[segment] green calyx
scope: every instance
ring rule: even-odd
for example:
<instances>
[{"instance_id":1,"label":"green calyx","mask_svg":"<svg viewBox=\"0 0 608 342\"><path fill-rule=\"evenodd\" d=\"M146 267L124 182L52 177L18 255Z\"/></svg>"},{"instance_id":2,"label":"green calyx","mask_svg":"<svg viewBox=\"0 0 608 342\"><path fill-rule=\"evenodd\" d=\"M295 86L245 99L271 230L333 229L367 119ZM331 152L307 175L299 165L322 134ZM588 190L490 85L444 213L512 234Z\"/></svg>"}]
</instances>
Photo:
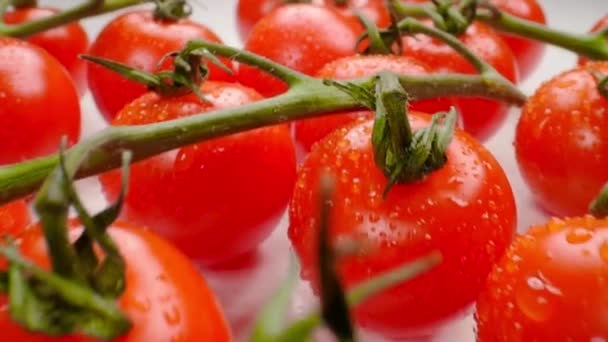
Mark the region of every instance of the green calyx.
<instances>
[{"instance_id":1,"label":"green calyx","mask_svg":"<svg viewBox=\"0 0 608 342\"><path fill-rule=\"evenodd\" d=\"M217 66L226 73L232 74L232 70L227 67L214 55L204 48L196 46L195 41L188 43L183 50L167 54L159 61L158 66L162 65L167 58L173 58L173 70L164 70L153 73L146 72L112 60L90 55L81 55L80 57L88 61L95 63L115 72L128 79L145 85L148 89L157 93L163 96L181 96L194 92L202 101L206 100L200 89L200 84L208 78L209 74L209 69L205 61L208 61Z\"/></svg>"},{"instance_id":2,"label":"green calyx","mask_svg":"<svg viewBox=\"0 0 608 342\"><path fill-rule=\"evenodd\" d=\"M192 7L189 5L187 0L154 0L156 7L154 11L154 15L156 19L161 20L173 21L177 21L181 19L188 18L192 13Z\"/></svg>"},{"instance_id":3,"label":"green calyx","mask_svg":"<svg viewBox=\"0 0 608 342\"><path fill-rule=\"evenodd\" d=\"M0 253L9 263L8 270L0 273L0 289L8 294L9 311L12 319L28 330L54 336L82 334L102 339L113 339L127 332L132 324L115 302L125 290L125 262L106 230L118 215L124 198L130 154L123 155L123 187L118 201L93 217L87 212L77 194L72 179L84 154L66 160L62 149L58 166L51 174L36 198L35 205L46 241L53 271L47 271L24 259L10 241L0 246ZM75 209L85 229L73 244L68 237L68 211L71 206ZM94 253L94 245L99 246L105 255L101 259Z\"/></svg>"},{"instance_id":4,"label":"green calyx","mask_svg":"<svg viewBox=\"0 0 608 342\"><path fill-rule=\"evenodd\" d=\"M370 86L366 87L349 83L344 84L334 81L327 81L350 95L375 112L375 119L372 134L372 141L376 165L380 168L388 179L385 196L394 184L412 182L420 180L430 173L442 167L447 160L446 151L452 139L457 115L454 109L447 113L438 113L434 115L429 126L413 132L407 118L408 95L395 75L385 71L379 73L372 91Z\"/></svg>"},{"instance_id":5,"label":"green calyx","mask_svg":"<svg viewBox=\"0 0 608 342\"><path fill-rule=\"evenodd\" d=\"M594 200L590 203L589 208L589 213L598 218L604 218L608 216L608 182L600 191Z\"/></svg>"}]
</instances>

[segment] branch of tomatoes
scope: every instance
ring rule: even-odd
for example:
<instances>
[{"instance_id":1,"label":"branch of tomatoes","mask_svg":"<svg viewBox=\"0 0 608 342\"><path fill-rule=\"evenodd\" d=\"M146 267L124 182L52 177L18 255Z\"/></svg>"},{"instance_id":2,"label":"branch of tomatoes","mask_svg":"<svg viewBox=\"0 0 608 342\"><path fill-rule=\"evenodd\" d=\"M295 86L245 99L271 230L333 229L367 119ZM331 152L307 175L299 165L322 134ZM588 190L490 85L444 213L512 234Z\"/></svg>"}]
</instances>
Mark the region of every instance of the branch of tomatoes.
<instances>
[{"instance_id":1,"label":"branch of tomatoes","mask_svg":"<svg viewBox=\"0 0 608 342\"><path fill-rule=\"evenodd\" d=\"M364 108L359 102L335 87L326 85L323 81L300 74L260 56L231 47L206 41L193 41L190 43L222 57L232 57L237 61L257 66L292 84L290 90L282 95L247 105L209 112L204 115L196 115L165 122L138 126L110 127L83 141L66 151L68 155L81 146L95 146L80 167L76 177L87 177L120 166L122 150L131 150L136 161L182 146L259 127L329 114L333 112ZM492 98L516 105L522 105L527 98L508 81L494 73L482 75L442 74L427 76L400 75L398 80L411 97L422 99L456 95ZM51 155L0 168L0 202L6 202L35 191L58 163L58 155ZM374 87L374 76L353 81L353 83L365 87Z\"/></svg>"},{"instance_id":2,"label":"branch of tomatoes","mask_svg":"<svg viewBox=\"0 0 608 342\"><path fill-rule=\"evenodd\" d=\"M503 11L486 1L481 0L476 3L474 14L474 20L482 21L498 30L515 35L551 44L563 48L592 59L601 60L608 60L608 43L606 39L607 31L585 34L576 34L559 30L514 16ZM449 12L449 20L445 20L445 15L442 16L441 7L433 3L423 4L408 4L400 0L391 0L390 3L396 14L401 17L431 17L435 23L443 21L453 23L453 19L459 17L454 15L458 10Z\"/></svg>"}]
</instances>

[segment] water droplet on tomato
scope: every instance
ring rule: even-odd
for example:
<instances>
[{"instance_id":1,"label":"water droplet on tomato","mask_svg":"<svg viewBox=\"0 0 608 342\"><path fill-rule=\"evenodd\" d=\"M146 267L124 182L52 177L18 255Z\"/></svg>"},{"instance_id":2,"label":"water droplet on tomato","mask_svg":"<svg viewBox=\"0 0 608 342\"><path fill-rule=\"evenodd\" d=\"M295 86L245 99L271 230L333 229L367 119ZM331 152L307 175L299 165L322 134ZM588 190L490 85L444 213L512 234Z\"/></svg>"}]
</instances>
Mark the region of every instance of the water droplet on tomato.
<instances>
[{"instance_id":1,"label":"water droplet on tomato","mask_svg":"<svg viewBox=\"0 0 608 342\"><path fill-rule=\"evenodd\" d=\"M566 234L566 239L569 243L574 244L581 244L586 242L590 240L593 236L593 232L587 229L581 228L576 228Z\"/></svg>"},{"instance_id":2,"label":"water droplet on tomato","mask_svg":"<svg viewBox=\"0 0 608 342\"><path fill-rule=\"evenodd\" d=\"M172 306L168 311L163 311L163 316L165 320L168 324L173 326L179 324L181 321L181 316L179 311L176 306Z\"/></svg>"},{"instance_id":3,"label":"water droplet on tomato","mask_svg":"<svg viewBox=\"0 0 608 342\"><path fill-rule=\"evenodd\" d=\"M517 305L524 315L525 315L530 319L537 322L543 322L549 319L553 312L552 294L546 291L546 286L543 280L536 276L532 276L527 279L525 284L519 287L516 293L516 301Z\"/></svg>"},{"instance_id":4,"label":"water droplet on tomato","mask_svg":"<svg viewBox=\"0 0 608 342\"><path fill-rule=\"evenodd\" d=\"M145 312L151 309L151 303L149 298L145 297L146 298L136 298L133 303L134 307L141 311Z\"/></svg>"}]
</instances>

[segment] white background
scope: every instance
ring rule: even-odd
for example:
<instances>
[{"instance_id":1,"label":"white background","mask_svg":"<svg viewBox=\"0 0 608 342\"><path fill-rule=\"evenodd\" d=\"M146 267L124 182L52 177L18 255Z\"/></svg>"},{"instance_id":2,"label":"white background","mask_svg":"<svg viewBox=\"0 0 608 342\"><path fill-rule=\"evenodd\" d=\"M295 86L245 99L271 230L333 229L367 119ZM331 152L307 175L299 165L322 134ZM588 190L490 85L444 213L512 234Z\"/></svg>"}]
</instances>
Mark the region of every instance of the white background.
<instances>
[{"instance_id":1,"label":"white background","mask_svg":"<svg viewBox=\"0 0 608 342\"><path fill-rule=\"evenodd\" d=\"M206 274L212 285L217 289L229 319L233 322L241 320L248 312L257 308L280 281L286 266L287 246L285 242L283 222L274 235L266 242L262 251L261 264L252 269L242 270L229 270ZM546 218L544 214L536 209L528 190L521 180L514 157L513 142L514 128L520 109L513 109L508 123L505 124L495 137L486 142L486 146L494 153L508 175L516 195L519 213L519 230L523 231L530 225L544 222ZM604 0L540 0L548 19L549 24L558 28L575 32L586 32L598 18L607 12L608 8ZM192 2L195 11L193 19L210 27L229 45L238 46L242 45L237 35L235 19L235 10L236 0L196 0ZM531 94L541 82L564 70L571 68L576 62L576 57L572 54L550 46L546 51L542 65L520 87L527 94ZM444 342L474 341L473 326L470 317L452 324L430 340ZM104 127L105 123L99 116L88 93L82 100L84 136L88 135ZM99 191L94 180L88 180L81 185L83 190L87 192L88 202L91 207L98 208L103 204ZM314 304L306 285L302 284L294 300L294 312L300 312ZM106 22L117 14L111 14L82 21L92 40ZM58 7L70 5L77 1L42 1L42 3ZM378 341L377 338L367 337L368 341ZM240 334L239 339L244 339L244 334Z\"/></svg>"}]
</instances>

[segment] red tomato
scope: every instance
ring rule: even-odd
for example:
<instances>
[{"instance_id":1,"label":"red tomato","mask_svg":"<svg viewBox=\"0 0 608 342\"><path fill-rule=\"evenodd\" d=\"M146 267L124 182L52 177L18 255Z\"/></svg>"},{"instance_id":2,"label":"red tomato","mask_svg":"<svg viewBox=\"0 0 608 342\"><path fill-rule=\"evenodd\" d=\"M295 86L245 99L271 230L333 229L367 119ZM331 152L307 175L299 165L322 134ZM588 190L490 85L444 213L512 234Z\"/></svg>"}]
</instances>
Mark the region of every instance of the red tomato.
<instances>
[{"instance_id":1,"label":"red tomato","mask_svg":"<svg viewBox=\"0 0 608 342\"><path fill-rule=\"evenodd\" d=\"M495 159L479 142L458 129L447 151L447 163L420 182L395 185L384 199L383 194L387 181L382 171L375 166L371 139L372 121L365 121L356 125L340 128L315 145L299 170L290 209L289 237L301 261L303 278L311 281L314 289L318 288L317 269L317 246L318 188L321 170L329 170L336 179L330 218L330 239L336 245L343 243L362 247L358 254L341 257L338 264L341 281L348 288L373 276L436 250L444 255L443 263L429 272L411 281L379 294L363 303L355 309L356 319L361 326L389 337L403 338L424 328L431 328L440 321L450 318L465 308L475 300L493 264L502 254L512 239L516 225L516 209L512 190L504 173ZM409 119L413 128L419 129L430 124L429 116L413 112Z\"/></svg>"},{"instance_id":2,"label":"red tomato","mask_svg":"<svg viewBox=\"0 0 608 342\"><path fill-rule=\"evenodd\" d=\"M603 17L598 20L592 28L590 32L597 32L607 27L608 27L608 15L604 15ZM579 65L583 65L587 63L588 59L583 57L579 57L578 63Z\"/></svg>"},{"instance_id":3,"label":"red tomato","mask_svg":"<svg viewBox=\"0 0 608 342\"><path fill-rule=\"evenodd\" d=\"M131 180L123 214L124 218L139 225L147 226L176 245L187 255L204 265L209 265L223 262L252 250L273 230L284 212L291 194L295 176L295 153L289 130L286 125L261 128L220 138L181 148L137 163L131 169ZM218 109L240 105L262 99L255 91L236 84L205 82L201 88L211 103L204 103L193 94L174 98L163 98L153 93L148 93L126 106L113 121L113 125L136 125L169 120ZM107 197L114 198L120 189L120 176L117 171L100 176Z\"/></svg>"},{"instance_id":4,"label":"red tomato","mask_svg":"<svg viewBox=\"0 0 608 342\"><path fill-rule=\"evenodd\" d=\"M114 341L118 342L177 341L231 341L231 334L215 297L200 274L187 258L166 241L147 231L122 222L116 222L111 226L109 233L117 245L126 262L126 289L119 301L120 306L131 320L134 327L126 334ZM98 341L84 336L69 336L61 338L51 338L41 334L30 333L14 323L9 316L6 303L7 299L4 295L0 298L0 326L3 340L10 341L47 342L45 341L70 342ZM49 264L44 241L40 228L37 226L27 230L21 238L20 249L23 255L38 264L48 268ZM74 237L83 228L77 227L77 222L73 222L74 228L71 232Z\"/></svg>"},{"instance_id":5,"label":"red tomato","mask_svg":"<svg viewBox=\"0 0 608 342\"><path fill-rule=\"evenodd\" d=\"M515 139L515 149L518 164L524 179L530 187L539 204L553 214L561 216L585 215L589 204L599 191L608 178L605 168L608 162L608 120L604 114L608 111L608 100L599 93L597 79L587 70L592 68L604 73L608 73L608 62L590 64L560 74L541 85L529 99L522 111L517 127Z\"/></svg>"},{"instance_id":6,"label":"red tomato","mask_svg":"<svg viewBox=\"0 0 608 342\"><path fill-rule=\"evenodd\" d=\"M80 116L79 97L74 84L65 68L45 50L22 40L6 37L0 37L0 141L0 165L13 163L49 154L58 150L62 136L67 136L71 144L79 139L80 132Z\"/></svg>"},{"instance_id":7,"label":"red tomato","mask_svg":"<svg viewBox=\"0 0 608 342\"><path fill-rule=\"evenodd\" d=\"M412 58L401 56L371 55L365 56L359 55L342 58L327 64L317 73L317 77L342 80L354 79L373 75L383 70L389 70L399 74L420 75L428 74L430 69L427 65ZM359 112L350 112L310 119L297 121L294 125L296 142L306 151L310 151L312 145L336 129L353 121L358 117L363 116L372 117L370 111L361 111ZM443 99L416 101L411 104L411 109L423 112L432 113L449 110L452 104L450 100Z\"/></svg>"},{"instance_id":8,"label":"red tomato","mask_svg":"<svg viewBox=\"0 0 608 342\"><path fill-rule=\"evenodd\" d=\"M204 26L186 19L171 21L156 19L151 11L137 11L124 14L111 21L101 32L92 45L89 54L117 61L142 70L153 72L157 70L157 65L161 58L168 53L182 49L187 42L192 39L203 39L215 42L221 42L217 35ZM146 92L146 87L123 77L96 64L88 63L88 84L97 105L100 111L108 121L112 120L118 111L130 102ZM229 80L233 77L227 74L216 66L209 63L210 72L210 80ZM168 61L162 65L162 69L170 69L172 64Z\"/></svg>"},{"instance_id":9,"label":"red tomato","mask_svg":"<svg viewBox=\"0 0 608 342\"><path fill-rule=\"evenodd\" d=\"M380 27L387 27L390 23L390 15L383 1L381 0L350 0L346 5L339 5L333 0L312 0L311 3L317 5L330 7L340 11L343 15L352 17L358 20L353 10L355 9L359 11L374 23ZM278 7L286 4L285 0L239 0L237 6L237 25L239 34L242 40L246 40L254 25L262 18Z\"/></svg>"},{"instance_id":10,"label":"red tomato","mask_svg":"<svg viewBox=\"0 0 608 342\"><path fill-rule=\"evenodd\" d=\"M539 63L544 53L544 44L538 41L532 40L501 32L499 35L511 49L516 59L520 78L524 79L531 74L534 69ZM540 24L546 24L546 19L541 5L535 0L490 0L490 2L501 10L514 16ZM405 2L416 3L425 3L429 0L408 0Z\"/></svg>"},{"instance_id":11,"label":"red tomato","mask_svg":"<svg viewBox=\"0 0 608 342\"><path fill-rule=\"evenodd\" d=\"M306 74L312 75L327 63L336 59L354 54L360 28L355 20L344 16L334 9L307 4L293 4L277 8L257 23L254 27L245 45L245 49L268 58L274 61ZM287 88L284 83L269 75L253 67L245 65L240 65L237 75L238 80L243 84L257 90L263 95L268 97L283 93Z\"/></svg>"},{"instance_id":12,"label":"red tomato","mask_svg":"<svg viewBox=\"0 0 608 342\"><path fill-rule=\"evenodd\" d=\"M77 21L72 23L54 28L31 36L27 38L28 41L45 49L59 61L70 73L81 95L85 92L86 84L86 67L84 61L77 56L87 51L89 43L88 37L83 27ZM51 16L59 12L57 9L45 7L25 7L14 9L5 13L4 20L6 24L17 24L35 20Z\"/></svg>"},{"instance_id":13,"label":"red tomato","mask_svg":"<svg viewBox=\"0 0 608 342\"><path fill-rule=\"evenodd\" d=\"M478 342L574 341L603 341L608 335L608 326L606 322L606 300L608 293L606 282L608 278L608 219L599 220L589 216L565 219L553 219L545 225L532 227L528 233L517 238L501 261L496 265L489 278L487 286L477 302Z\"/></svg>"},{"instance_id":14,"label":"red tomato","mask_svg":"<svg viewBox=\"0 0 608 342\"><path fill-rule=\"evenodd\" d=\"M502 75L514 82L518 80L516 62L511 50L492 28L480 23L473 23L459 39L473 52L480 58L496 68ZM441 72L454 72L472 74L477 73L473 66L454 50L441 41L421 34L406 36L402 39L404 47L404 54L420 60L428 64L433 70ZM486 139L494 133L506 119L508 112L508 106L493 100L477 98L460 98L456 100L461 112L464 129L480 140Z\"/></svg>"},{"instance_id":15,"label":"red tomato","mask_svg":"<svg viewBox=\"0 0 608 342\"><path fill-rule=\"evenodd\" d=\"M31 217L28 206L26 201L22 200L17 200L0 206L0 238L4 238L6 236L17 236L22 230L23 228L30 224Z\"/></svg>"}]
</instances>

